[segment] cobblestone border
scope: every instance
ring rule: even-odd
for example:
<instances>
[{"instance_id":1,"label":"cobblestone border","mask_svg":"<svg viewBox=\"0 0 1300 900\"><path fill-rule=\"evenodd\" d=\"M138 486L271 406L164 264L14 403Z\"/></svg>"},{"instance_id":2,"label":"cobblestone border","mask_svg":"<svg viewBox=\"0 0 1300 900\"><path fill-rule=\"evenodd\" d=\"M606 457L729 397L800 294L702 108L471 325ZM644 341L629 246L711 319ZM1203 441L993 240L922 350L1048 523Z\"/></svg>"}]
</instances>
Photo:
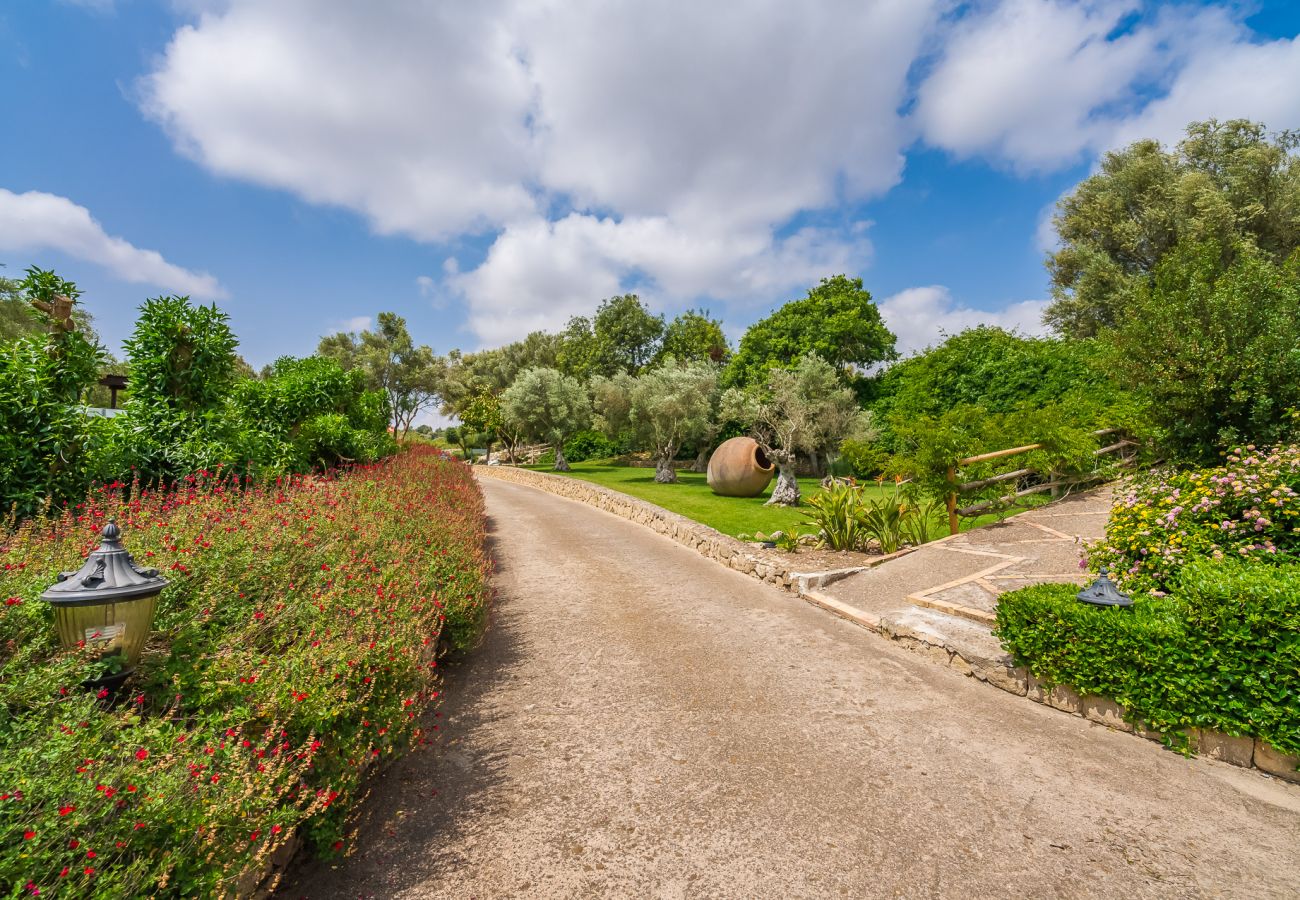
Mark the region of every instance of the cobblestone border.
<instances>
[{"instance_id":1,"label":"cobblestone border","mask_svg":"<svg viewBox=\"0 0 1300 900\"><path fill-rule=\"evenodd\" d=\"M966 675L1008 692L1103 725L1156 741L1164 740L1160 733L1137 729L1125 720L1123 708L1105 697L1082 696L1066 686L1049 687L1022 668L1014 666L1006 654L991 658L972 647L955 644L935 634L901 624L888 616L871 615L824 593L821 589L835 581L911 552L912 548L873 559L868 566L813 573L794 572L784 560L755 551L750 545L644 500L574 478L507 466L474 466L474 473L529 486L598 508L647 527L729 568L792 592L804 600ZM1259 771L1290 781L1300 782L1300 757L1283 754L1263 740L1192 728L1188 740L1199 755Z\"/></svg>"}]
</instances>

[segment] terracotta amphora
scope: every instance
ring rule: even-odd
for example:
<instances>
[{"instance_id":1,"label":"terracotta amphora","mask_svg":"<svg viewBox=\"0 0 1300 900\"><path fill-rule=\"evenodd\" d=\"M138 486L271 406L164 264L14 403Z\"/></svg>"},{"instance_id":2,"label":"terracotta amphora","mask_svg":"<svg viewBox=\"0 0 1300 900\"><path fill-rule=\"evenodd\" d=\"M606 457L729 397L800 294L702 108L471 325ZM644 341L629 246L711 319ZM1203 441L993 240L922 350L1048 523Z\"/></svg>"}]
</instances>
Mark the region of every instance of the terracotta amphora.
<instances>
[{"instance_id":1,"label":"terracotta amphora","mask_svg":"<svg viewBox=\"0 0 1300 900\"><path fill-rule=\"evenodd\" d=\"M707 471L707 483L715 493L723 496L746 497L756 497L765 490L774 474L774 467L755 440L749 437L734 437L722 443L714 452L709 461Z\"/></svg>"}]
</instances>

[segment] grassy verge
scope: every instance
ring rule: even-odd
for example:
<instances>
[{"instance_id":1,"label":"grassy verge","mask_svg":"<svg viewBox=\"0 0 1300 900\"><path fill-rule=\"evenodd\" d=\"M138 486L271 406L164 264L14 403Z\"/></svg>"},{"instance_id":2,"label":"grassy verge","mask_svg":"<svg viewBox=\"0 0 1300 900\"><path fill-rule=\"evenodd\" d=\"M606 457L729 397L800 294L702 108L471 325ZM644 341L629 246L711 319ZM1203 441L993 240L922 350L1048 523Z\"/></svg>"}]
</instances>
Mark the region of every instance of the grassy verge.
<instances>
[{"instance_id":1,"label":"grassy verge","mask_svg":"<svg viewBox=\"0 0 1300 900\"><path fill-rule=\"evenodd\" d=\"M703 473L678 471L678 484L659 484L654 481L655 469L617 465L607 461L588 461L572 464L572 471L560 474L590 482L640 498L714 528L731 536L761 532L799 530L808 512L807 508L765 507L770 490L755 498L721 497L712 492ZM894 495L894 487L869 483L863 487L867 499ZM999 513L963 521L962 530L1000 520L1010 513ZM820 491L819 479L801 478L800 485L805 500ZM536 471L551 471L550 466L530 466ZM802 531L812 531L811 526L802 526Z\"/></svg>"}]
</instances>

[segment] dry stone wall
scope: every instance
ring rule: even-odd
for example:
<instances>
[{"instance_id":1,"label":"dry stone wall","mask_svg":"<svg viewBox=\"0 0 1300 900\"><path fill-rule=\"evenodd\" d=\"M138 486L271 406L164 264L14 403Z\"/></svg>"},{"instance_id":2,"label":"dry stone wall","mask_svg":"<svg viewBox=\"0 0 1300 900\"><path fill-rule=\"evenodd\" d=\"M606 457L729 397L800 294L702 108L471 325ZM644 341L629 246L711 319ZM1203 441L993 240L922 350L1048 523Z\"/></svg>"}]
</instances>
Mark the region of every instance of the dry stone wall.
<instances>
[{"instance_id":1,"label":"dry stone wall","mask_svg":"<svg viewBox=\"0 0 1300 900\"><path fill-rule=\"evenodd\" d=\"M474 472L501 480L523 484L587 504L640 524L735 570L773 585L798 592L809 576L792 571L783 560L757 551L753 546L643 500L573 478L507 466L476 466Z\"/></svg>"}]
</instances>

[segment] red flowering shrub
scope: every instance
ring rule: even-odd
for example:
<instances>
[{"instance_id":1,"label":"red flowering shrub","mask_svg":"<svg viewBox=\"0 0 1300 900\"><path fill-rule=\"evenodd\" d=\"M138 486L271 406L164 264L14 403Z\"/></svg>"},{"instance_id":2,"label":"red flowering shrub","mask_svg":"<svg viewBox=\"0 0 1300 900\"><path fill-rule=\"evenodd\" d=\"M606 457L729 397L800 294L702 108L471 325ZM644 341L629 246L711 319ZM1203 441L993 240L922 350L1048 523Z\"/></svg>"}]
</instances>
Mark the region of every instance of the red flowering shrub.
<instances>
[{"instance_id":1,"label":"red flowering shrub","mask_svg":"<svg viewBox=\"0 0 1300 900\"><path fill-rule=\"evenodd\" d=\"M296 477L260 487L213 475L193 476L168 493L137 492L126 502L117 486L105 487L61 514L0 528L0 690L0 890L12 896L224 895L299 829L324 852L342 847L342 817L368 764L427 740L420 716L438 697L435 656L440 642L463 648L475 639L483 618L488 572L482 499L466 467L418 447L405 454L337 476ZM79 685L94 669L90 655L58 647L49 607L37 598L58 571L78 568L108 518L116 518L138 563L158 567L172 582L161 597L154 634L122 701L112 710Z\"/></svg>"}]
</instances>

